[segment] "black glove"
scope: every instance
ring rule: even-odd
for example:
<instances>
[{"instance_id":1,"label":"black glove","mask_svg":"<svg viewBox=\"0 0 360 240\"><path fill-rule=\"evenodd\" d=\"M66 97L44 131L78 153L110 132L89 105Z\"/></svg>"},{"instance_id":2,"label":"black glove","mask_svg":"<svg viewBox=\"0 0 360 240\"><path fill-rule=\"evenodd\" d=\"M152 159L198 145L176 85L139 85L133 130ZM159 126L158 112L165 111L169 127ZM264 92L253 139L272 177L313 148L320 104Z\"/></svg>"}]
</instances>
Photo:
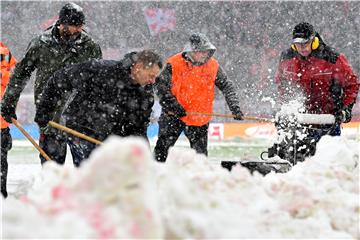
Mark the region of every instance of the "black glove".
<instances>
[{"instance_id":1,"label":"black glove","mask_svg":"<svg viewBox=\"0 0 360 240\"><path fill-rule=\"evenodd\" d=\"M11 117L12 118L17 119L16 113L15 110L15 106L11 105L1 105L1 115L8 123L12 123Z\"/></svg>"},{"instance_id":2,"label":"black glove","mask_svg":"<svg viewBox=\"0 0 360 240\"><path fill-rule=\"evenodd\" d=\"M238 111L232 115L234 115L234 120L243 120L244 115L240 110Z\"/></svg>"},{"instance_id":3,"label":"black glove","mask_svg":"<svg viewBox=\"0 0 360 240\"><path fill-rule=\"evenodd\" d=\"M335 114L335 121L340 124L342 123L346 123L351 121L352 116L351 111L349 108L344 108L346 109L343 109L339 111Z\"/></svg>"},{"instance_id":4,"label":"black glove","mask_svg":"<svg viewBox=\"0 0 360 240\"><path fill-rule=\"evenodd\" d=\"M178 118L185 117L187 115L185 110L183 108L179 108L175 113Z\"/></svg>"},{"instance_id":5,"label":"black glove","mask_svg":"<svg viewBox=\"0 0 360 240\"><path fill-rule=\"evenodd\" d=\"M182 108L178 107L180 108L170 108L165 111L168 115L175 116L173 117L179 118L183 117L187 115L185 109L181 107Z\"/></svg>"},{"instance_id":6,"label":"black glove","mask_svg":"<svg viewBox=\"0 0 360 240\"><path fill-rule=\"evenodd\" d=\"M40 114L36 114L35 117L34 121L38 124L39 127L41 132L44 132L46 128L49 121L45 116L40 116Z\"/></svg>"}]
</instances>

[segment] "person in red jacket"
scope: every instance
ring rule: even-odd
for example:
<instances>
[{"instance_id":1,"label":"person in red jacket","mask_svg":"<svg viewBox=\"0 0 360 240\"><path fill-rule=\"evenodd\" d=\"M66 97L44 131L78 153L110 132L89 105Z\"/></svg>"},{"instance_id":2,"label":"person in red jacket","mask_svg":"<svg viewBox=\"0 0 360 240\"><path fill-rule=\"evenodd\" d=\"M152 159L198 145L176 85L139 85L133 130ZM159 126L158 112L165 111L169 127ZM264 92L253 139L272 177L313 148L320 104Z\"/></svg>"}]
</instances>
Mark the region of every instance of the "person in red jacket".
<instances>
[{"instance_id":1,"label":"person in red jacket","mask_svg":"<svg viewBox=\"0 0 360 240\"><path fill-rule=\"evenodd\" d=\"M319 140L321 136L328 134L333 136L340 135L341 132L340 127L341 123L350 121L352 108L356 100L359 87L358 78L353 71L345 56L325 44L319 33L315 31L313 26L306 22L301 22L294 27L291 46L282 53L276 76L276 82L278 85L282 100L287 98L294 99L294 95L300 93L304 103L305 112L312 114L331 114L335 116L336 121L335 125L329 126L322 126L323 130L319 133L315 140Z\"/></svg>"},{"instance_id":2,"label":"person in red jacket","mask_svg":"<svg viewBox=\"0 0 360 240\"><path fill-rule=\"evenodd\" d=\"M8 151L12 148L12 139L10 134L9 123L4 120L2 116L0 116L1 132L1 193L5 199L7 196L7 187L6 189L8 168L7 155ZM7 47L3 42L0 42L0 50L1 62L0 66L1 74L1 89L0 87L1 100L3 96L10 77L11 71L15 65L17 60L13 57L11 53Z\"/></svg>"}]
</instances>

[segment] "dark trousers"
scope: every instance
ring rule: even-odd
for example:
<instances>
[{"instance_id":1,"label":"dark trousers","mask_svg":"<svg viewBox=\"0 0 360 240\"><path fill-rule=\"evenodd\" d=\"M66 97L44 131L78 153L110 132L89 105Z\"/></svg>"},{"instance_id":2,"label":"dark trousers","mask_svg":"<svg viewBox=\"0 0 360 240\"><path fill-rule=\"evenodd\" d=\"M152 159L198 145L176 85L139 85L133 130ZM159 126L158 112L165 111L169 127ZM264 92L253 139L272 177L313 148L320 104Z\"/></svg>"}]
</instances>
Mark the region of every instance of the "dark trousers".
<instances>
[{"instance_id":1,"label":"dark trousers","mask_svg":"<svg viewBox=\"0 0 360 240\"><path fill-rule=\"evenodd\" d=\"M159 133L158 140L154 149L155 159L160 162L165 162L167 158L169 148L174 146L182 131L184 131L185 135L188 139L190 143L191 148L194 149L198 153L207 155L208 128L209 124L206 124L202 126L188 126L183 122L179 119L173 116L169 116L165 114L161 114L159 121Z\"/></svg>"},{"instance_id":2,"label":"dark trousers","mask_svg":"<svg viewBox=\"0 0 360 240\"><path fill-rule=\"evenodd\" d=\"M340 136L341 134L341 128L340 124L337 124L333 125L325 125L320 128L312 129L310 129L308 134L306 135L310 138L314 139L316 143L320 140L320 138L326 135L335 136Z\"/></svg>"},{"instance_id":3,"label":"dark trousers","mask_svg":"<svg viewBox=\"0 0 360 240\"><path fill-rule=\"evenodd\" d=\"M48 154L51 159L55 161L59 164L65 164L67 143L68 144L72 155L73 161L74 166L79 167L81 163L84 159L87 159L91 152L94 147L92 149L91 143L87 144L87 142L76 137L69 137L58 131L54 129L45 133L40 134L39 144L42 149ZM41 165L48 161L40 154Z\"/></svg>"},{"instance_id":4,"label":"dark trousers","mask_svg":"<svg viewBox=\"0 0 360 240\"><path fill-rule=\"evenodd\" d=\"M69 146L73 156L74 161L74 165L78 167L80 166L80 164L84 162L84 160L88 159L92 151L96 148L96 144L91 143L85 140L75 137L70 137L67 142ZM74 155L76 156L74 159Z\"/></svg>"},{"instance_id":5,"label":"dark trousers","mask_svg":"<svg viewBox=\"0 0 360 240\"><path fill-rule=\"evenodd\" d=\"M5 129L1 129L1 194L6 198L8 194L7 193L7 179L8 169L7 154L10 149L11 149L12 145L12 139L10 133L10 129L8 128L3 128Z\"/></svg>"}]
</instances>

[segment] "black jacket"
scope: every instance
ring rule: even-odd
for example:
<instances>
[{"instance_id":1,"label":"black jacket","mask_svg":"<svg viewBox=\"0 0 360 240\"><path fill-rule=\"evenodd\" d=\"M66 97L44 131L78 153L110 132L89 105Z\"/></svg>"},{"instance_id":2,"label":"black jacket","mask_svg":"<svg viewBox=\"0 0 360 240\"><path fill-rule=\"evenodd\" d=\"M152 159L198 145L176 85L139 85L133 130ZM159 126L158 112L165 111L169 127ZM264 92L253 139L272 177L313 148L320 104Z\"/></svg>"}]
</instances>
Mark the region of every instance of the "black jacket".
<instances>
[{"instance_id":1,"label":"black jacket","mask_svg":"<svg viewBox=\"0 0 360 240\"><path fill-rule=\"evenodd\" d=\"M144 87L133 83L130 77L130 70L133 63L133 53L125 56L123 60L119 61L105 60L92 60L84 63L71 66L58 71L50 78L42 93L42 97L37 105L37 109L35 120L40 126L45 124L51 120L51 113L63 95L67 92L71 95L66 102L61 115L60 122L66 126L91 136L100 140L104 140L108 135L113 134L121 136L128 136L130 135L146 137L146 133L154 100L153 91L153 87L149 85Z\"/></svg>"}]
</instances>

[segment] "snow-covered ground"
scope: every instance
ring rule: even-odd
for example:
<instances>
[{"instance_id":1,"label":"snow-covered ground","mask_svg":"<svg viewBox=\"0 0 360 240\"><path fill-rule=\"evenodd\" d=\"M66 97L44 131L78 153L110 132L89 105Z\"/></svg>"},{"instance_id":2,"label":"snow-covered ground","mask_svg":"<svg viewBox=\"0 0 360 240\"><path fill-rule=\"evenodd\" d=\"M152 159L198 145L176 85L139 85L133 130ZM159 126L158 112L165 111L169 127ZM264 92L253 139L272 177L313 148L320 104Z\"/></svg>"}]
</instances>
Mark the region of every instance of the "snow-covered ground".
<instances>
[{"instance_id":1,"label":"snow-covered ground","mask_svg":"<svg viewBox=\"0 0 360 240\"><path fill-rule=\"evenodd\" d=\"M152 161L152 156L145 143L138 139L120 139L115 137L110 139L91 156L90 160L79 169L74 169L70 163L62 167L49 163L42 169L32 160L19 165L26 168L11 169L19 175L12 175L14 181L21 176L22 182L17 182L16 187L9 198L2 202L2 235L5 239L12 238L136 238L285 238L360 238L359 229L359 142L339 137L325 137L320 141L316 155L297 165L289 172L284 174L250 175L247 169L237 166L231 173L219 166L216 159L208 159L185 148L175 148L170 152L169 159L165 165ZM36 155L29 158L37 159Z\"/></svg>"},{"instance_id":2,"label":"snow-covered ground","mask_svg":"<svg viewBox=\"0 0 360 240\"><path fill-rule=\"evenodd\" d=\"M28 140L13 140L13 147L9 153L8 160L9 164L8 183L8 193L17 198L25 194L35 175L40 173L41 169L38 150L36 150ZM220 141L210 140L208 145L209 151L209 160L214 164L220 164L221 160L226 159L239 160L244 158L249 159L259 156L259 152L263 151L272 144L272 139L264 139L257 141L248 141L240 140ZM180 150L189 148L189 141L184 137L180 137L174 147ZM68 147L65 165L72 166L72 158ZM156 143L156 138L150 139L151 148L153 149Z\"/></svg>"}]
</instances>

